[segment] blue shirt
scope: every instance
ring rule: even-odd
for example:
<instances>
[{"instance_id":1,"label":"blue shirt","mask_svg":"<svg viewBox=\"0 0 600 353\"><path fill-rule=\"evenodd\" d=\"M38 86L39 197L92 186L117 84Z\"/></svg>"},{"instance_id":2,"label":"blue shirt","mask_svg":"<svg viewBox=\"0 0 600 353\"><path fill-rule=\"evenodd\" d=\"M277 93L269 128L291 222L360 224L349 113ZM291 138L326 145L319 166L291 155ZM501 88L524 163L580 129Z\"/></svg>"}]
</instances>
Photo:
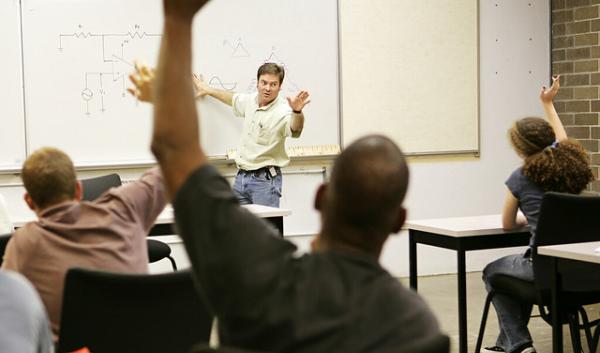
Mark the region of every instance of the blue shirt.
<instances>
[{"instance_id":1,"label":"blue shirt","mask_svg":"<svg viewBox=\"0 0 600 353\"><path fill-rule=\"evenodd\" d=\"M530 247L533 243L533 240L535 236L536 229L540 211L542 199L544 192L539 186L531 181L522 173L522 169L518 168L511 174L505 183L508 188L519 203L519 208L525 216L526 218L532 234L530 241Z\"/></svg>"}]
</instances>

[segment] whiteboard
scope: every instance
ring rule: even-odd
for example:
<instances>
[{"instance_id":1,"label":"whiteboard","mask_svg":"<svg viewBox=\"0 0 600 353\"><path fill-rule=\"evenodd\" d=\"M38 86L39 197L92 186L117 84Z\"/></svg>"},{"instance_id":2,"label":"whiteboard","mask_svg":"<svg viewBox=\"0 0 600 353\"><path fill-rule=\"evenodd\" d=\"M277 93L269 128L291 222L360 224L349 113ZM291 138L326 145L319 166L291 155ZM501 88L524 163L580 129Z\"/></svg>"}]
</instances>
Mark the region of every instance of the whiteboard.
<instances>
[{"instance_id":1,"label":"whiteboard","mask_svg":"<svg viewBox=\"0 0 600 353\"><path fill-rule=\"evenodd\" d=\"M152 66L156 64L162 29L162 2L158 0L23 0L23 18L24 74L28 148L32 150L47 145L59 147L71 155L77 165L106 165L152 161L149 149L152 113L150 105L137 102L124 91L129 85L127 77L136 58ZM339 143L339 102L337 4L335 0L308 0L300 2L293 0L222 0L209 3L197 17L194 26L194 72L202 74L209 83L218 88L240 92L253 92L256 88L256 71L259 65L267 61L277 62L286 68L286 75L280 95L289 96L301 89L310 90L312 102L305 108L306 122L301 139L287 141L291 145L319 145ZM199 103L203 144L210 156L223 156L228 149L237 147L242 125L241 119L234 117L230 108L208 97Z\"/></svg>"},{"instance_id":2,"label":"whiteboard","mask_svg":"<svg viewBox=\"0 0 600 353\"><path fill-rule=\"evenodd\" d=\"M1 123L0 134L0 141L2 141L2 148L0 148L0 169L10 169L19 168L25 156L25 134L23 104L22 71L20 32L20 9L18 0L5 0L0 2L0 54L0 76L4 82L0 85L0 95L1 99L0 110L0 119Z\"/></svg>"},{"instance_id":3,"label":"whiteboard","mask_svg":"<svg viewBox=\"0 0 600 353\"><path fill-rule=\"evenodd\" d=\"M407 154L429 154L479 151L478 124L478 1L434 0L340 0L340 8L343 105L342 139L344 145L367 133L383 133L396 141Z\"/></svg>"}]
</instances>

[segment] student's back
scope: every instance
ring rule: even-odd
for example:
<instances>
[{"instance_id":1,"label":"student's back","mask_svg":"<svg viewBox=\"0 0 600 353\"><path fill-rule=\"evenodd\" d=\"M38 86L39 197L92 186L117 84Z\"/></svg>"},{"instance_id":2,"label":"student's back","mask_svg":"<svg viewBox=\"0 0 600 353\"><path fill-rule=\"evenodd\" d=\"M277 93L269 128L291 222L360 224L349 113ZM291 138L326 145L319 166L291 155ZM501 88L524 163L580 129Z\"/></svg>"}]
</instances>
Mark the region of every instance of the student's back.
<instances>
[{"instance_id":1,"label":"student's back","mask_svg":"<svg viewBox=\"0 0 600 353\"><path fill-rule=\"evenodd\" d=\"M438 324L432 313L418 295L404 287L378 264L378 257L388 232L397 232L404 219L401 204L407 181L406 166L388 167L398 179L381 185L374 174L369 185L354 185L353 177L345 177L345 169L364 162L367 156L383 156L369 159L369 163L380 164L386 159L385 149L396 147L383 137L369 137L360 141L341 156L333 170L331 185L323 185L317 195L317 208L324 213L323 229L314 242L312 254L296 257L296 246L281 238L271 226L240 207L228 183L212 166L206 165L196 170L187 180L174 201L176 217L201 293L218 318L220 340L226 345L261 351L284 352L373 352L398 349L414 341L440 335ZM365 192L365 188L373 191L372 197L363 197L358 206L345 209L337 205ZM352 183L356 190L338 194L338 188L344 189ZM356 225L339 220L348 217L356 217ZM400 155L394 154L397 164ZM388 191L392 196L383 196ZM380 170L377 174L388 174Z\"/></svg>"},{"instance_id":2,"label":"student's back","mask_svg":"<svg viewBox=\"0 0 600 353\"><path fill-rule=\"evenodd\" d=\"M175 204L178 219L183 228L185 244L191 259L194 272L199 280L201 292L218 318L220 341L226 345L276 352L376 352L383 349L400 348L416 339L439 335L440 331L436 320L427 306L417 294L406 288L381 267L376 256L359 253L352 254L333 250L319 251L299 257L295 256L296 248L293 244L280 238L272 227L239 207L226 181L211 166L197 172L193 178L208 194L198 193L192 185L182 191ZM181 208L184 202L198 206L187 210ZM197 195L190 199L184 195ZM210 229L219 230L211 234Z\"/></svg>"},{"instance_id":3,"label":"student's back","mask_svg":"<svg viewBox=\"0 0 600 353\"><path fill-rule=\"evenodd\" d=\"M22 175L26 190L25 200L36 214L39 220L27 224L15 231L7 246L2 268L19 272L25 276L36 288L46 308L54 335L58 339L65 276L69 268L80 267L124 272L143 273L148 272L148 256L146 244L146 234L166 204L166 197L161 175L157 168L148 171L137 181L110 190L92 202L81 201L82 191L81 184L76 180L74 168L69 157L59 150L52 148L43 148L31 154L23 165Z\"/></svg>"},{"instance_id":4,"label":"student's back","mask_svg":"<svg viewBox=\"0 0 600 353\"><path fill-rule=\"evenodd\" d=\"M264 328L263 332L282 330L280 335L273 335L268 341L268 348L281 352L374 352L393 349L399 349L417 338L432 337L440 334L437 322L428 307L418 295L406 288L379 265L376 259L363 256L327 252L307 255L291 261L287 268L281 269L279 286L272 295L265 298L265 316L278 317L282 322L273 323L273 327ZM244 337L244 332L237 331L230 339L235 342L237 338ZM254 341L257 347L264 346L262 342ZM230 338L224 335L223 340Z\"/></svg>"}]
</instances>

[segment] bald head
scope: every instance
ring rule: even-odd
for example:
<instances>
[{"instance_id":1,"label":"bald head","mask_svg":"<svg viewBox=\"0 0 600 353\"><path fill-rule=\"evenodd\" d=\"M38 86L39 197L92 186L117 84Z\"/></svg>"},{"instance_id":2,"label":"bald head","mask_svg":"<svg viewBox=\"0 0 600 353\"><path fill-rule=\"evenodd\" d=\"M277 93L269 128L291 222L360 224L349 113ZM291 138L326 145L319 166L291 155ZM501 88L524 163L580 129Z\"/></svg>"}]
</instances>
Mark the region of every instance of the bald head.
<instances>
[{"instance_id":1,"label":"bald head","mask_svg":"<svg viewBox=\"0 0 600 353\"><path fill-rule=\"evenodd\" d=\"M409 173L404 155L397 145L388 138L380 135L369 135L354 142L343 151L335 162L326 194L326 206L322 209L326 220L333 223L332 228L342 226L364 235L365 239L347 239L348 241L362 243L367 247L373 237L386 237L391 233L398 231L404 220L404 211L402 204L407 190ZM345 237L340 232L336 237Z\"/></svg>"}]
</instances>

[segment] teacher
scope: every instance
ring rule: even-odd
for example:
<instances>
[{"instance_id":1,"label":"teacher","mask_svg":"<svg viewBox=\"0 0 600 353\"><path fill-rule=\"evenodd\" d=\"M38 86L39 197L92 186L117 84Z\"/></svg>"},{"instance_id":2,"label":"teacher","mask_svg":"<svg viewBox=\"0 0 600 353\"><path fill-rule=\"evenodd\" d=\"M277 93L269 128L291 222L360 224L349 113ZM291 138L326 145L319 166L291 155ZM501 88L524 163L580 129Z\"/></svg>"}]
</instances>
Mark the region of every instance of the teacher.
<instances>
[{"instance_id":1,"label":"teacher","mask_svg":"<svg viewBox=\"0 0 600 353\"><path fill-rule=\"evenodd\" d=\"M287 102L279 96L285 73L284 68L276 63L264 63L257 70L257 93L237 93L217 89L208 85L200 76L194 74L194 83L197 99L209 96L232 107L234 115L244 118L242 134L235 162L238 169L233 187L233 191L241 204L257 204L274 207L279 207L282 190L282 179L281 168L287 166L290 160L285 148L285 139L289 137L296 138L300 137L304 124L303 108L310 102L308 91L301 91L294 97L287 97ZM152 83L154 79L154 70L136 64L136 71L129 76L135 87L130 92L142 101L152 101Z\"/></svg>"}]
</instances>

